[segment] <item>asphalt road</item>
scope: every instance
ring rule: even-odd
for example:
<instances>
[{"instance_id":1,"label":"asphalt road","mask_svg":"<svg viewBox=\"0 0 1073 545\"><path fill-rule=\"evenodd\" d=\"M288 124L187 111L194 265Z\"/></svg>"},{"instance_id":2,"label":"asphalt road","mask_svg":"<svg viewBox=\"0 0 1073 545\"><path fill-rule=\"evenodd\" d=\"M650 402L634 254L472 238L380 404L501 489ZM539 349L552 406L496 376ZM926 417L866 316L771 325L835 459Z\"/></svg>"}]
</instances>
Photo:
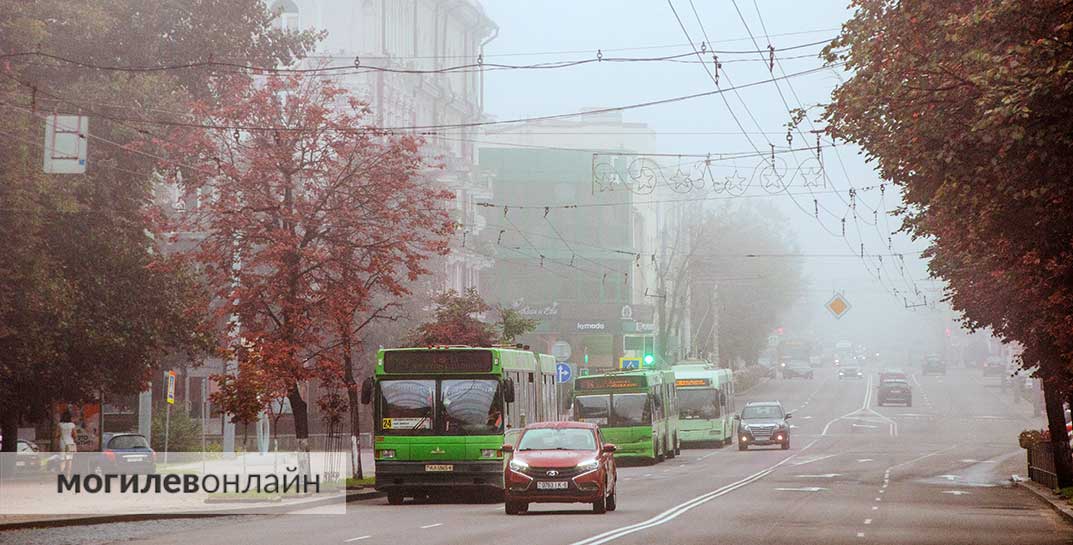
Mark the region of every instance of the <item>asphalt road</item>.
<instances>
[{"instance_id":1,"label":"asphalt road","mask_svg":"<svg viewBox=\"0 0 1073 545\"><path fill-rule=\"evenodd\" d=\"M26 543L263 544L410 544L538 543L551 545L760 543L775 544L1022 544L1073 543L1073 528L1024 490L1009 485L1010 474L1024 473L1024 453L1017 445L1017 433L1029 425L1040 427L1029 406L999 388L998 379L982 379L977 370L951 369L948 377L914 377L914 407L877 407L871 379L841 382L829 368L818 370L816 380L773 380L742 396L742 401L778 399L794 413L791 450L761 449L739 452L736 448L687 450L678 458L655 466L620 468L619 510L605 515L592 515L586 505L537 505L525 516L505 516L501 504L451 503L389 506L384 499L349 504L347 515L251 516L0 532L0 543Z\"/></svg>"}]
</instances>

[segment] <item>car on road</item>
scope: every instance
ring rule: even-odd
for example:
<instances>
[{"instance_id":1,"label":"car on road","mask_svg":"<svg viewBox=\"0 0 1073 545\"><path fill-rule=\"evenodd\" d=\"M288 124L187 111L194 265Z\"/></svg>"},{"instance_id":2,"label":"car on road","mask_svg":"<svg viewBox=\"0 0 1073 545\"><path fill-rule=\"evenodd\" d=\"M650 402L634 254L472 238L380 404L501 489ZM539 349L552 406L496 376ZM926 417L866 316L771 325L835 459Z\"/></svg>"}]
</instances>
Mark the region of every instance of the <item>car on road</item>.
<instances>
[{"instance_id":1,"label":"car on road","mask_svg":"<svg viewBox=\"0 0 1073 545\"><path fill-rule=\"evenodd\" d=\"M877 402L880 407L890 403L901 403L908 407L912 407L912 396L910 384L907 380L898 378L893 378L882 381L878 387Z\"/></svg>"},{"instance_id":2,"label":"car on road","mask_svg":"<svg viewBox=\"0 0 1073 545\"><path fill-rule=\"evenodd\" d=\"M888 368L883 370L879 374L879 384L883 383L884 381L896 379L907 380L909 379L908 374L900 369L894 368Z\"/></svg>"},{"instance_id":3,"label":"car on road","mask_svg":"<svg viewBox=\"0 0 1073 545\"><path fill-rule=\"evenodd\" d=\"M938 355L930 355L925 357L921 371L923 375L935 374L946 375L946 364Z\"/></svg>"},{"instance_id":4,"label":"car on road","mask_svg":"<svg viewBox=\"0 0 1073 545\"><path fill-rule=\"evenodd\" d=\"M1001 358L992 356L987 358L983 365L982 374L984 377L999 376L1005 376L1006 372L1006 365Z\"/></svg>"},{"instance_id":5,"label":"car on road","mask_svg":"<svg viewBox=\"0 0 1073 545\"><path fill-rule=\"evenodd\" d=\"M604 441L599 427L595 424L580 422L543 422L524 427L516 445L503 444L503 452L509 457L504 473L504 486L505 512L509 515L527 513L530 503L590 503L594 513L602 514L617 509L617 471L614 459L615 445Z\"/></svg>"},{"instance_id":6,"label":"car on road","mask_svg":"<svg viewBox=\"0 0 1073 545\"><path fill-rule=\"evenodd\" d=\"M844 366L840 368L838 373L839 379L858 379L863 378L864 374L860 367L854 366Z\"/></svg>"},{"instance_id":7,"label":"car on road","mask_svg":"<svg viewBox=\"0 0 1073 545\"><path fill-rule=\"evenodd\" d=\"M739 437L738 446L739 450L746 450L751 446L774 445L780 445L783 450L790 449L790 437L788 421L791 417L790 413L786 413L781 403L777 401L754 401L746 404L736 418L739 422Z\"/></svg>"},{"instance_id":8,"label":"car on road","mask_svg":"<svg viewBox=\"0 0 1073 545\"><path fill-rule=\"evenodd\" d=\"M813 355L809 357L809 366L814 368L818 368L823 367L823 361L824 361L822 357L818 355Z\"/></svg>"},{"instance_id":9,"label":"car on road","mask_svg":"<svg viewBox=\"0 0 1073 545\"><path fill-rule=\"evenodd\" d=\"M139 473L143 474L154 473L156 469L156 454L143 435L134 433L116 433L105 438L105 445L101 452L93 469L94 473L115 473L132 474Z\"/></svg>"},{"instance_id":10,"label":"car on road","mask_svg":"<svg viewBox=\"0 0 1073 545\"><path fill-rule=\"evenodd\" d=\"M809 366L807 362L799 361L791 361L786 366L781 368L781 374L783 379L795 378L814 379L814 370Z\"/></svg>"}]
</instances>

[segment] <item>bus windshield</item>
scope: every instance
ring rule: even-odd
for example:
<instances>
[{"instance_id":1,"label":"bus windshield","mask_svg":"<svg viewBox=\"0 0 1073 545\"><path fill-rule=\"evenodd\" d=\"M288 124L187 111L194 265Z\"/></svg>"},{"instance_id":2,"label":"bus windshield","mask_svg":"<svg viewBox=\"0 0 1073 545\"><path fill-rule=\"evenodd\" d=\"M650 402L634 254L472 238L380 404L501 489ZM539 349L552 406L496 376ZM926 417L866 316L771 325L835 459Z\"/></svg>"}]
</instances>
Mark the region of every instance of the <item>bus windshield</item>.
<instances>
[{"instance_id":1,"label":"bus windshield","mask_svg":"<svg viewBox=\"0 0 1073 545\"><path fill-rule=\"evenodd\" d=\"M386 380L380 382L380 422L384 433L414 433L431 432L433 425L433 409L435 386L435 380Z\"/></svg>"},{"instance_id":2,"label":"bus windshield","mask_svg":"<svg viewBox=\"0 0 1073 545\"><path fill-rule=\"evenodd\" d=\"M679 416L685 419L715 419L721 416L719 401L719 389L695 389L678 389L678 396Z\"/></svg>"},{"instance_id":3,"label":"bus windshield","mask_svg":"<svg viewBox=\"0 0 1073 545\"><path fill-rule=\"evenodd\" d=\"M468 435L477 434L497 434L503 431L504 419L501 408L503 404L498 380L490 379L446 379L441 381L441 411L444 421L444 433L453 435L462 434Z\"/></svg>"},{"instance_id":4,"label":"bus windshield","mask_svg":"<svg viewBox=\"0 0 1073 545\"><path fill-rule=\"evenodd\" d=\"M631 393L627 394L612 394L613 414L612 426L638 426L651 424L651 405L647 394L643 393Z\"/></svg>"},{"instance_id":5,"label":"bus windshield","mask_svg":"<svg viewBox=\"0 0 1073 545\"><path fill-rule=\"evenodd\" d=\"M603 395L588 395L576 397L574 405L575 417L578 421L605 426L609 424L610 402L610 397L607 393Z\"/></svg>"}]
</instances>

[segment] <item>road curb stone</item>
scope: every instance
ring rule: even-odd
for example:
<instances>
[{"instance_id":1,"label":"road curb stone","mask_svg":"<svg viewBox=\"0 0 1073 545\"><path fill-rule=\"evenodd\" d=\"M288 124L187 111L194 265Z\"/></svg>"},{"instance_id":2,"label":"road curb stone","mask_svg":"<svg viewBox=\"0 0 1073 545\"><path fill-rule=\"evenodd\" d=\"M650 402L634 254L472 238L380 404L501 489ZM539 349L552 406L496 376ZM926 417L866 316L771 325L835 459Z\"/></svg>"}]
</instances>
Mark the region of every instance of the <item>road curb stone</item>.
<instances>
[{"instance_id":1,"label":"road curb stone","mask_svg":"<svg viewBox=\"0 0 1073 545\"><path fill-rule=\"evenodd\" d=\"M1049 489L1032 481L1020 481L1016 483L1022 488L1027 490L1042 501L1046 503L1068 522L1073 524L1073 507L1070 507L1068 503Z\"/></svg>"}]
</instances>

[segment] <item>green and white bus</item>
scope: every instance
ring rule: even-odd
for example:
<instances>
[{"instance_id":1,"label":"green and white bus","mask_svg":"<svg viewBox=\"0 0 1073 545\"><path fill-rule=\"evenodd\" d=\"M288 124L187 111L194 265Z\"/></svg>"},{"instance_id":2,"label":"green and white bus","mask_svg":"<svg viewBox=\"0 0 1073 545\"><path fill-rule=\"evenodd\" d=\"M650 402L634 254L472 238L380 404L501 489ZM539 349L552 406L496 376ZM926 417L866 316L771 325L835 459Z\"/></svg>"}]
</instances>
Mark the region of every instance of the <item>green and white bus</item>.
<instances>
[{"instance_id":1,"label":"green and white bus","mask_svg":"<svg viewBox=\"0 0 1073 545\"><path fill-rule=\"evenodd\" d=\"M715 367L707 362L684 361L673 366L678 399L679 431L682 443L687 445L714 444L721 446L732 444L734 439L734 388L732 370Z\"/></svg>"},{"instance_id":2,"label":"green and white bus","mask_svg":"<svg viewBox=\"0 0 1073 545\"><path fill-rule=\"evenodd\" d=\"M680 452L678 429L678 413L673 372L669 370L630 370L575 378L572 406L575 420L598 424L607 442L617 445L615 456L619 458L640 458L655 462L674 457Z\"/></svg>"},{"instance_id":3,"label":"green and white bus","mask_svg":"<svg viewBox=\"0 0 1073 545\"><path fill-rule=\"evenodd\" d=\"M520 349L489 347L448 346L444 347L383 349L378 352L374 375L362 384L362 402L373 405L374 422L375 488L386 493L390 504L401 504L405 497L423 498L441 492L467 489L501 493L503 486L502 444L505 431L534 422L559 420L559 388L555 381L555 359L551 356Z\"/></svg>"}]
</instances>

